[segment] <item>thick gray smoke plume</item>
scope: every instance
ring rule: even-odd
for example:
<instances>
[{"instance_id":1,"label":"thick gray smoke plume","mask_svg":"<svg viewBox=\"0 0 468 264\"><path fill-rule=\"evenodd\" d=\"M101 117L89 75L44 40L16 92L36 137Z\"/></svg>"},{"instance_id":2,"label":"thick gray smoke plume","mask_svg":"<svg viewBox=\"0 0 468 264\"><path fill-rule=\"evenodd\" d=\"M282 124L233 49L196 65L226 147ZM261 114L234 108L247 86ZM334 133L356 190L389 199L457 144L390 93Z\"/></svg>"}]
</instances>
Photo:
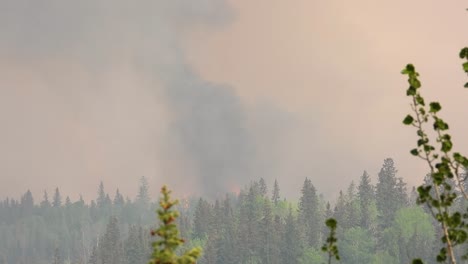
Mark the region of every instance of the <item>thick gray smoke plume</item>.
<instances>
[{"instance_id":1,"label":"thick gray smoke plume","mask_svg":"<svg viewBox=\"0 0 468 264\"><path fill-rule=\"evenodd\" d=\"M195 172L200 177L205 193L212 195L220 195L234 185L245 184L250 175L248 163L253 159L253 142L249 142L246 118L239 100L229 87L211 84L198 78L189 68L183 69L168 82L167 93L175 116L173 122L173 129L179 137L184 148L195 162Z\"/></svg>"},{"instance_id":2,"label":"thick gray smoke plume","mask_svg":"<svg viewBox=\"0 0 468 264\"><path fill-rule=\"evenodd\" d=\"M49 162L49 167L63 166L63 170L49 169L43 172L37 171L37 177L54 183L37 184L43 188L53 188L52 184L62 185L57 176L43 175L71 170L70 175L90 181L94 177L117 181L113 187L128 182L119 174L136 172L129 176L133 181L141 176L138 167L143 161L132 163L132 159L143 159L146 163L161 156L175 159L169 166L162 160L153 160L159 167L182 167L175 169L153 169L148 171L158 174L162 172L168 175L156 175L160 182L168 181L181 183L185 181L198 183L203 193L214 196L229 190L231 184L245 184L250 176L249 163L253 156L253 150L246 124L246 118L243 106L231 87L213 84L200 78L192 67L186 61L182 45L185 32L191 28L199 26L215 28L229 22L233 15L225 0L146 0L138 1L116 0L44 1L26 0L2 1L0 8L0 56L7 61L21 62L19 68L32 64L44 85L37 87L41 104L50 106L42 118L50 120L49 131L42 134L33 132L49 125L41 123L34 127L31 136L36 141L45 141L52 145L59 144L50 131L56 132L57 123L75 121L80 130L86 127L88 138L97 139L94 145L102 143L102 155L94 161L100 169L100 175L79 175L87 170L75 170L81 163L88 163L86 157L69 156L77 162L68 168L66 164ZM48 158L55 157L46 149L40 151L33 145L24 147L15 162L0 164L0 168L7 177L29 178L23 175L32 172L26 169L19 171L11 164L20 163L24 166L33 166L20 157L31 155L31 160L38 159L36 168L40 168ZM153 121L150 114L159 111L164 112L168 130L159 135L150 133L162 125L156 116ZM130 72L135 81L119 82L121 77L111 71L117 64L123 72ZM0 95L11 95L16 87L4 87ZM156 156L145 157L152 147L159 149ZM60 71L41 69L55 63ZM32 82L27 89L30 97L35 95L31 92L37 84ZM111 170L100 164L103 159L109 162ZM7 123L16 117L3 113ZM64 147L63 152L68 155L75 150ZM59 65L79 65L65 70ZM11 135L19 127L8 127ZM158 139L162 144L152 142L162 134L163 138ZM173 171L181 172L174 181ZM61 80L64 70L66 80ZM33 113L31 119L37 118Z\"/></svg>"}]
</instances>

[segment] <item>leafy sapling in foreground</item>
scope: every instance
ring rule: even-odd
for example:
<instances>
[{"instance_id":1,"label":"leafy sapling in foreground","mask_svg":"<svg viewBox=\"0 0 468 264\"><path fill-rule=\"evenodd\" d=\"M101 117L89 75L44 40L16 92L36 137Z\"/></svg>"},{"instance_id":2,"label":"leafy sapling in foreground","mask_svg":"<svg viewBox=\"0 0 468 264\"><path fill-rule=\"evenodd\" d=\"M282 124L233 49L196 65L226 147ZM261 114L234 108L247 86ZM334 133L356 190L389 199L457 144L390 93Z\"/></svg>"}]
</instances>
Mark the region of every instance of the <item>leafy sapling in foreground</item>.
<instances>
[{"instance_id":1,"label":"leafy sapling in foreground","mask_svg":"<svg viewBox=\"0 0 468 264\"><path fill-rule=\"evenodd\" d=\"M330 230L329 236L327 238L326 242L322 247L322 251L327 252L328 256L328 264L332 264L332 259L334 258L339 261L340 259L339 253L337 245L336 231L337 225L337 221L332 218L328 218L325 223L326 225Z\"/></svg>"},{"instance_id":2,"label":"leafy sapling in foreground","mask_svg":"<svg viewBox=\"0 0 468 264\"><path fill-rule=\"evenodd\" d=\"M159 203L161 208L157 210L158 217L160 222L160 225L158 229L151 232L151 236L157 236L158 238L153 244L153 252L149 264L195 264L197 259L201 254L201 248L197 247L187 251L181 256L179 256L175 253L177 248L182 245L185 241L179 237L179 231L175 223L176 219L179 217L179 213L171 208L178 203L178 200L171 200L170 195L171 191L168 190L166 186L163 186L161 190L162 196Z\"/></svg>"},{"instance_id":3,"label":"leafy sapling in foreground","mask_svg":"<svg viewBox=\"0 0 468 264\"><path fill-rule=\"evenodd\" d=\"M466 179L462 173L463 169L468 167L468 159L460 153L452 151L453 147L452 136L447 133L449 126L438 114L442 107L438 102L432 102L427 106L424 99L420 93L421 84L418 73L412 64L408 64L401 73L408 76L409 87L406 94L412 99L411 107L413 113L408 115L404 118L403 123L415 127L418 136L417 147L411 150L411 154L420 158L426 162L430 170L430 184L418 186L418 192L419 196L417 200L418 204L426 204L435 219L440 223L442 230L442 240L445 245L440 251L437 257L438 262L448 262L452 264L457 264L457 258L454 247L467 243L468 215L454 210L454 203L461 199L466 201L468 197L465 189ZM434 122L432 126L435 133L435 141L438 146L434 146L424 128L430 121ZM459 57L468 59L468 48L463 48ZM468 73L468 61L463 64L464 71ZM412 263L417 264L423 263L419 258ZM467 258L468 254L464 254L463 259ZM468 87L468 83L464 86Z\"/></svg>"}]
</instances>

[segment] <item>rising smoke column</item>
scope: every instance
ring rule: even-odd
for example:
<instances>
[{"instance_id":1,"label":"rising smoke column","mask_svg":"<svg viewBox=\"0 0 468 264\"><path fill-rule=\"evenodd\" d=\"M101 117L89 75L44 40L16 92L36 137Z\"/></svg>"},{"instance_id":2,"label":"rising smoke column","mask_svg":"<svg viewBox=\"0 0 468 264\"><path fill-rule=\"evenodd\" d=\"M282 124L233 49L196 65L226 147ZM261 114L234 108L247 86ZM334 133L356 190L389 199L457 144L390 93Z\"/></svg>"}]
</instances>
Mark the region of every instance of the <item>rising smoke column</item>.
<instances>
[{"instance_id":1,"label":"rising smoke column","mask_svg":"<svg viewBox=\"0 0 468 264\"><path fill-rule=\"evenodd\" d=\"M121 137L113 127L109 128L109 115L123 114L135 117L135 127L152 128L158 124L147 124L147 120L138 118L139 112L132 110L137 106L121 97L122 110L117 108L111 113L107 104L115 92L115 88L107 82L98 80L117 63L131 68L143 80L136 85L148 85L143 89L139 87L125 87L122 93L134 96L134 92L139 91L143 99L160 96L168 114L169 142L176 142L173 148L184 153L185 159L177 165L183 167L185 162L193 164L193 170L187 172L179 181L195 177L204 193L212 196L225 192L232 183L244 184L250 176L249 170L253 149L246 125L246 114L239 98L230 87L214 84L202 79L187 61L183 49L184 35L194 27L213 28L222 27L232 19L232 11L225 0L170 0L144 0L140 1L110 0L55 1L18 0L3 2L0 7L0 57L27 64L34 62L41 66L43 62L56 61L79 65L86 70L90 78L85 85L77 87L70 79L70 85L62 85L53 75L44 78L49 92L59 95L64 102L61 109L55 109L61 114L60 121L76 118L77 127L86 123L90 134L95 132L103 148L109 148L108 155L120 145L133 147L129 153L119 149L129 157L142 155L137 147L133 146L131 140L146 140L151 147L153 141L165 141L160 139ZM123 154L111 158L112 164L96 164L102 168L99 173L106 173L106 166L114 168L130 162ZM37 139L54 144L54 137ZM125 123L114 125L118 128L125 128ZM47 155L42 154L36 159L47 159ZM158 175L163 180L173 175ZM160 152L170 151L170 146ZM141 177L134 174L127 177Z\"/></svg>"},{"instance_id":2,"label":"rising smoke column","mask_svg":"<svg viewBox=\"0 0 468 264\"><path fill-rule=\"evenodd\" d=\"M180 69L167 84L167 96L170 102L171 109L175 114L172 128L181 141L184 148L195 162L196 173L200 178L202 187L205 193L211 196L221 195L233 185L245 184L251 176L250 167L253 157L253 143L250 139L245 115L241 103L230 87L213 84L198 78L189 67Z\"/></svg>"}]
</instances>

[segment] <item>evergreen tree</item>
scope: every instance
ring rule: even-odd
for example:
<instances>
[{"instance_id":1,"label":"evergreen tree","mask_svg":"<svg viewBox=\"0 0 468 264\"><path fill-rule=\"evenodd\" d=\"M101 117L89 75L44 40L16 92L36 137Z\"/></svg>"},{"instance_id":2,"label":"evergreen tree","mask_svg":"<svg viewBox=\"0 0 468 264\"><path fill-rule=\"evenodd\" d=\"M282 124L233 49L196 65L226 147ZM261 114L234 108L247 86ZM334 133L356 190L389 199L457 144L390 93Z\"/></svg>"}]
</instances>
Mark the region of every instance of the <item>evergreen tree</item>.
<instances>
[{"instance_id":1,"label":"evergreen tree","mask_svg":"<svg viewBox=\"0 0 468 264\"><path fill-rule=\"evenodd\" d=\"M21 207L21 214L24 216L28 216L32 215L34 207L34 200L31 192L29 191L31 190L27 190L27 192L22 196L20 205Z\"/></svg>"},{"instance_id":2,"label":"evergreen tree","mask_svg":"<svg viewBox=\"0 0 468 264\"><path fill-rule=\"evenodd\" d=\"M141 206L141 208L147 209L149 206L150 199L149 192L149 185L147 180L145 176L141 177L140 182L139 190L136 201L139 206Z\"/></svg>"},{"instance_id":3,"label":"evergreen tree","mask_svg":"<svg viewBox=\"0 0 468 264\"><path fill-rule=\"evenodd\" d=\"M47 191L45 191L44 190L43 199L40 204L40 207L43 209L50 208L51 206L48 196L48 195Z\"/></svg>"},{"instance_id":4,"label":"evergreen tree","mask_svg":"<svg viewBox=\"0 0 468 264\"><path fill-rule=\"evenodd\" d=\"M65 200L65 205L66 207L70 207L71 203L71 201L68 195Z\"/></svg>"},{"instance_id":5,"label":"evergreen tree","mask_svg":"<svg viewBox=\"0 0 468 264\"><path fill-rule=\"evenodd\" d=\"M90 258L88 262L88 264L98 264L99 259L98 250L96 246L97 245L94 245L92 250Z\"/></svg>"},{"instance_id":6,"label":"evergreen tree","mask_svg":"<svg viewBox=\"0 0 468 264\"><path fill-rule=\"evenodd\" d=\"M98 196L96 200L97 206L101 210L105 208L106 200L106 195L103 182L101 181L98 188Z\"/></svg>"},{"instance_id":7,"label":"evergreen tree","mask_svg":"<svg viewBox=\"0 0 468 264\"><path fill-rule=\"evenodd\" d=\"M62 200L58 187L57 187L55 191L55 192L53 200L52 206L56 208L60 207L62 204Z\"/></svg>"},{"instance_id":8,"label":"evergreen tree","mask_svg":"<svg viewBox=\"0 0 468 264\"><path fill-rule=\"evenodd\" d=\"M299 214L300 220L303 225L305 230L306 240L308 246L319 246L320 240L321 220L319 208L319 203L315 188L312 183L310 179L306 178L301 191L302 195L300 198L299 207Z\"/></svg>"},{"instance_id":9,"label":"evergreen tree","mask_svg":"<svg viewBox=\"0 0 468 264\"><path fill-rule=\"evenodd\" d=\"M280 200L280 196L279 192L280 192L279 186L277 180L275 179L272 195L272 200L276 207L276 204L277 206Z\"/></svg>"},{"instance_id":10,"label":"evergreen tree","mask_svg":"<svg viewBox=\"0 0 468 264\"><path fill-rule=\"evenodd\" d=\"M173 201L170 197L170 192L165 185L161 190L162 196L160 203L161 209L158 210L158 216L161 223L159 228L155 231L151 231L153 236L157 235L160 238L153 243L153 252L149 264L194 264L201 253L201 248L194 248L186 252L180 257L175 254L176 249L185 242L185 241L178 237L179 233L177 227L174 223L178 216L178 212L172 210L172 207L178 203L178 200Z\"/></svg>"},{"instance_id":11,"label":"evergreen tree","mask_svg":"<svg viewBox=\"0 0 468 264\"><path fill-rule=\"evenodd\" d=\"M264 197L267 195L268 189L267 191L267 186L265 180L262 178L260 178L259 183L259 188L260 194L263 198Z\"/></svg>"},{"instance_id":12,"label":"evergreen tree","mask_svg":"<svg viewBox=\"0 0 468 264\"><path fill-rule=\"evenodd\" d=\"M406 187L406 183L404 182L402 178L398 178L396 186L396 199L397 203L399 206L399 208L401 208L405 206L408 206L409 200L407 191Z\"/></svg>"},{"instance_id":13,"label":"evergreen tree","mask_svg":"<svg viewBox=\"0 0 468 264\"><path fill-rule=\"evenodd\" d=\"M216 235L210 234L207 239L206 246L205 244L204 250L204 254L203 254L200 262L203 264L214 264L219 263L218 260L218 247L217 242Z\"/></svg>"},{"instance_id":14,"label":"evergreen tree","mask_svg":"<svg viewBox=\"0 0 468 264\"><path fill-rule=\"evenodd\" d=\"M269 264L278 263L279 259L280 252L279 237L277 231L275 230L275 226L271 204L270 200L268 198L263 205L263 216L260 222L260 240L259 249L262 263Z\"/></svg>"},{"instance_id":15,"label":"evergreen tree","mask_svg":"<svg viewBox=\"0 0 468 264\"><path fill-rule=\"evenodd\" d=\"M281 250L281 257L282 263L295 264L299 263L299 257L301 256L302 248L300 236L298 228L296 222L292 213L292 209L290 207L289 213L286 219L285 227L284 232L282 236L283 240Z\"/></svg>"},{"instance_id":16,"label":"evergreen tree","mask_svg":"<svg viewBox=\"0 0 468 264\"><path fill-rule=\"evenodd\" d=\"M346 207L346 200L345 196L341 190L340 189L339 196L335 205L333 217L338 223L342 223L341 226L345 228L347 227L348 219L348 214L347 216L348 211Z\"/></svg>"},{"instance_id":17,"label":"evergreen tree","mask_svg":"<svg viewBox=\"0 0 468 264\"><path fill-rule=\"evenodd\" d=\"M105 233L101 240L99 245L100 259L102 264L124 264L124 259L123 248L121 240L120 231L118 225L118 221L116 217L111 217L107 225Z\"/></svg>"},{"instance_id":18,"label":"evergreen tree","mask_svg":"<svg viewBox=\"0 0 468 264\"><path fill-rule=\"evenodd\" d=\"M359 226L361 219L362 214L360 213L360 209L359 202L357 198L354 181L352 181L347 190L346 201L346 208L347 210L346 215L348 216L348 220L347 227L352 228L350 227L355 227Z\"/></svg>"},{"instance_id":19,"label":"evergreen tree","mask_svg":"<svg viewBox=\"0 0 468 264\"><path fill-rule=\"evenodd\" d=\"M196 207L195 211L192 236L194 238L198 238L203 239L207 235L211 218L211 207L209 203L201 198L200 198Z\"/></svg>"},{"instance_id":20,"label":"evergreen tree","mask_svg":"<svg viewBox=\"0 0 468 264\"><path fill-rule=\"evenodd\" d=\"M145 242L144 238L141 233L141 226L139 229L135 226L130 226L128 237L125 243L125 247L127 262L129 264L146 264L147 260L147 256L145 246Z\"/></svg>"},{"instance_id":21,"label":"evergreen tree","mask_svg":"<svg viewBox=\"0 0 468 264\"><path fill-rule=\"evenodd\" d=\"M239 263L240 259L239 255L237 252L238 245L237 242L236 226L236 222L233 210L230 199L228 195L226 195L223 205L222 210L223 210L222 221L221 221L223 226L222 229L221 239L219 242L218 259L219 263L230 264L234 264Z\"/></svg>"},{"instance_id":22,"label":"evergreen tree","mask_svg":"<svg viewBox=\"0 0 468 264\"><path fill-rule=\"evenodd\" d=\"M360 226L364 229L369 229L371 225L371 211L370 213L372 201L374 200L374 188L371 184L370 177L368 173L364 171L361 177L360 182L358 189L358 194L361 213Z\"/></svg>"},{"instance_id":23,"label":"evergreen tree","mask_svg":"<svg viewBox=\"0 0 468 264\"><path fill-rule=\"evenodd\" d=\"M378 175L378 181L376 189L376 198L377 206L379 213L378 217L379 221L380 229L382 230L390 226L393 221L396 212L399 208L403 207L402 200L400 196L401 187L398 186L398 180L396 176L397 171L392 158L385 159L381 170Z\"/></svg>"},{"instance_id":24,"label":"evergreen tree","mask_svg":"<svg viewBox=\"0 0 468 264\"><path fill-rule=\"evenodd\" d=\"M113 203L116 207L121 208L123 207L125 203L124 198L121 194L120 195L119 189L117 189L115 194Z\"/></svg>"},{"instance_id":25,"label":"evergreen tree","mask_svg":"<svg viewBox=\"0 0 468 264\"><path fill-rule=\"evenodd\" d=\"M99 211L95 202L93 201L95 200L91 200L90 204L89 211L90 216L93 221L97 221L99 214L98 216L99 212Z\"/></svg>"}]
</instances>

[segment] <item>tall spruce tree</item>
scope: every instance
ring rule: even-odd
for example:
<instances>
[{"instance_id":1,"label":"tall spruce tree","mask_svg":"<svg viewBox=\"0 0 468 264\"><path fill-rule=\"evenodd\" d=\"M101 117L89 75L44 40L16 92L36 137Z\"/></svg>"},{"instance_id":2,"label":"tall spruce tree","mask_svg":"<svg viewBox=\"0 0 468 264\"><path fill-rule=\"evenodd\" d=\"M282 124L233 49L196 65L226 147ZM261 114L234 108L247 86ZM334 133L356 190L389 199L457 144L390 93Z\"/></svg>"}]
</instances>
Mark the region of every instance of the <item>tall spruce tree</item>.
<instances>
[{"instance_id":1,"label":"tall spruce tree","mask_svg":"<svg viewBox=\"0 0 468 264\"><path fill-rule=\"evenodd\" d=\"M124 256L123 247L121 239L120 231L117 218L113 216L110 219L106 227L106 231L100 241L99 247L100 257L100 264L124 264Z\"/></svg>"},{"instance_id":2,"label":"tall spruce tree","mask_svg":"<svg viewBox=\"0 0 468 264\"><path fill-rule=\"evenodd\" d=\"M200 198L196 207L194 216L193 225L192 237L202 239L206 237L209 228L210 222L212 218L211 213L212 215L210 204L206 201L204 199Z\"/></svg>"},{"instance_id":3,"label":"tall spruce tree","mask_svg":"<svg viewBox=\"0 0 468 264\"><path fill-rule=\"evenodd\" d=\"M219 250L218 259L220 263L230 264L234 264L239 263L240 256L237 252L238 246L238 237L236 233L236 227L237 229L236 221L230 198L227 194L223 203L222 209L223 211L222 222L222 228L221 239L219 243Z\"/></svg>"},{"instance_id":4,"label":"tall spruce tree","mask_svg":"<svg viewBox=\"0 0 468 264\"><path fill-rule=\"evenodd\" d=\"M96 200L97 206L100 210L104 209L106 206L106 195L103 182L101 181L98 188L98 196Z\"/></svg>"},{"instance_id":5,"label":"tall spruce tree","mask_svg":"<svg viewBox=\"0 0 468 264\"><path fill-rule=\"evenodd\" d=\"M271 203L269 199L266 199L263 205L263 215L260 221L260 228L259 232L260 238L259 251L261 258L261 262L265 264L269 264L278 263L279 259L279 237L277 231L275 230L275 226Z\"/></svg>"},{"instance_id":6,"label":"tall spruce tree","mask_svg":"<svg viewBox=\"0 0 468 264\"><path fill-rule=\"evenodd\" d=\"M276 179L275 180L272 193L272 200L275 206L278 205L278 204L280 200L280 191L278 183Z\"/></svg>"},{"instance_id":7,"label":"tall spruce tree","mask_svg":"<svg viewBox=\"0 0 468 264\"><path fill-rule=\"evenodd\" d=\"M378 217L379 222L380 230L390 227L394 219L397 210L403 206L400 192L398 184L398 179L396 176L397 172L392 158L385 159L382 167L378 175L378 182L376 188L376 199L377 207L379 212Z\"/></svg>"},{"instance_id":8,"label":"tall spruce tree","mask_svg":"<svg viewBox=\"0 0 468 264\"><path fill-rule=\"evenodd\" d=\"M40 207L43 209L49 208L51 207L51 203L50 203L47 191L45 191L44 190L43 199L40 204Z\"/></svg>"},{"instance_id":9,"label":"tall spruce tree","mask_svg":"<svg viewBox=\"0 0 468 264\"><path fill-rule=\"evenodd\" d=\"M113 203L115 207L121 208L123 207L125 203L123 195L120 192L118 188L114 197Z\"/></svg>"},{"instance_id":10,"label":"tall spruce tree","mask_svg":"<svg viewBox=\"0 0 468 264\"><path fill-rule=\"evenodd\" d=\"M153 252L149 264L195 264L197 259L201 253L201 248L194 248L187 251L181 256L177 256L176 251L178 247L182 245L185 241L179 237L179 232L176 225L174 223L179 215L178 212L173 210L174 205L176 205L179 201L170 199L170 192L165 185L161 190L162 196L159 203L161 208L157 210L160 223L159 229L152 231L152 236L158 236L157 240L153 242Z\"/></svg>"},{"instance_id":11,"label":"tall spruce tree","mask_svg":"<svg viewBox=\"0 0 468 264\"><path fill-rule=\"evenodd\" d=\"M264 179L265 178L260 178L259 183L259 188L260 194L263 198L264 197L267 195L268 190L267 185Z\"/></svg>"},{"instance_id":12,"label":"tall spruce tree","mask_svg":"<svg viewBox=\"0 0 468 264\"><path fill-rule=\"evenodd\" d=\"M361 175L358 191L359 202L361 211L360 226L365 229L369 229L371 225L371 205L374 198L374 188L371 184L370 176L365 170L362 176Z\"/></svg>"},{"instance_id":13,"label":"tall spruce tree","mask_svg":"<svg viewBox=\"0 0 468 264\"><path fill-rule=\"evenodd\" d=\"M306 240L308 246L318 247L320 243L321 219L321 213L319 210L319 202L315 187L313 185L310 179L306 178L301 191L301 195L299 203L299 214L300 220L303 225L305 230Z\"/></svg>"},{"instance_id":14,"label":"tall spruce tree","mask_svg":"<svg viewBox=\"0 0 468 264\"><path fill-rule=\"evenodd\" d=\"M128 234L128 237L125 242L125 249L127 264L146 264L148 257L145 245L145 241L141 234L141 227L133 226L130 227Z\"/></svg>"},{"instance_id":15,"label":"tall spruce tree","mask_svg":"<svg viewBox=\"0 0 468 264\"><path fill-rule=\"evenodd\" d=\"M340 189L339 196L335 205L333 216L333 217L341 226L346 228L348 224L348 214L347 216L348 211L346 207L346 198L342 191Z\"/></svg>"},{"instance_id":16,"label":"tall spruce tree","mask_svg":"<svg viewBox=\"0 0 468 264\"><path fill-rule=\"evenodd\" d=\"M136 201L139 206L144 209L148 209L149 207L150 200L149 189L149 184L147 179L145 178L147 177L142 176L140 179L140 183L139 190L138 192Z\"/></svg>"},{"instance_id":17,"label":"tall spruce tree","mask_svg":"<svg viewBox=\"0 0 468 264\"><path fill-rule=\"evenodd\" d=\"M292 210L290 207L289 213L286 219L284 231L282 238L281 257L282 263L295 264L299 263L299 259L302 253L303 247L299 231L296 220L292 214Z\"/></svg>"},{"instance_id":18,"label":"tall spruce tree","mask_svg":"<svg viewBox=\"0 0 468 264\"><path fill-rule=\"evenodd\" d=\"M356 188L354 182L355 181L352 181L349 186L347 190L346 201L346 205L348 220L347 227L351 228L359 226L361 218L360 207L358 197L357 199Z\"/></svg>"},{"instance_id":19,"label":"tall spruce tree","mask_svg":"<svg viewBox=\"0 0 468 264\"><path fill-rule=\"evenodd\" d=\"M60 207L62 204L62 200L60 192L58 188L58 186L55 190L55 194L54 194L52 206L56 208Z\"/></svg>"}]
</instances>

